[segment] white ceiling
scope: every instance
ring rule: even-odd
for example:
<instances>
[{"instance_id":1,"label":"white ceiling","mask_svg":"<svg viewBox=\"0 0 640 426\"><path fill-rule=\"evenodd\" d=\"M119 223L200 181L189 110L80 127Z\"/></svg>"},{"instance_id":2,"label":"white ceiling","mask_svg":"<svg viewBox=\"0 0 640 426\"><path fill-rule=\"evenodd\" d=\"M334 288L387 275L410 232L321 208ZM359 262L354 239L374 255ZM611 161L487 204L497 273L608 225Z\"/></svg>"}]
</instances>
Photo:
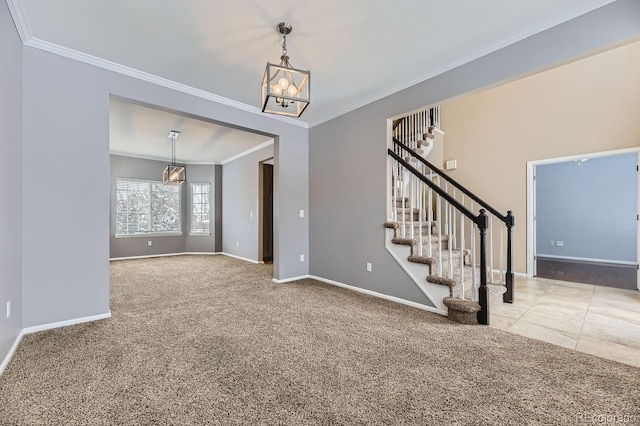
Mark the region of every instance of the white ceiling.
<instances>
[{"instance_id":1,"label":"white ceiling","mask_svg":"<svg viewBox=\"0 0 640 426\"><path fill-rule=\"evenodd\" d=\"M133 69L221 97L252 111L257 111L260 106L260 82L267 62L280 62L280 37L274 26L281 21L289 21L295 29L288 39L289 54L294 67L311 70L311 104L300 119L305 126L319 123L543 30L609 3L613 0L327 0L224 0L192 1L162 0L7 0L24 42L28 45L96 63L102 60L105 65Z\"/></svg>"},{"instance_id":2,"label":"white ceiling","mask_svg":"<svg viewBox=\"0 0 640 426\"><path fill-rule=\"evenodd\" d=\"M167 161L171 159L171 141L168 137L169 130L179 130L180 134L176 141L176 161L183 163L211 163L222 164L242 155L274 142L272 137L248 132L190 117L112 98L110 102L110 153Z\"/></svg>"}]
</instances>

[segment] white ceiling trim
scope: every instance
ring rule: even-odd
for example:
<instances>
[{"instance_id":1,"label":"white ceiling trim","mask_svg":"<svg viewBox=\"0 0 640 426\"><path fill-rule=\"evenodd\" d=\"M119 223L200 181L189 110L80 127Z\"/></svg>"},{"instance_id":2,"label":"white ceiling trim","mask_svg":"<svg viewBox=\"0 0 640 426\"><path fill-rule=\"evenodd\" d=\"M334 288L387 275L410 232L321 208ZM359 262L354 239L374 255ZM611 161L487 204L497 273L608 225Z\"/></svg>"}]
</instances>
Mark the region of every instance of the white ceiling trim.
<instances>
[{"instance_id":1,"label":"white ceiling trim","mask_svg":"<svg viewBox=\"0 0 640 426\"><path fill-rule=\"evenodd\" d=\"M541 32L611 3L616 0L588 0L580 5L554 17L523 29L503 39L466 54L444 64L433 71L416 77L342 108L320 119L309 124L309 128L314 127L398 92L432 78L515 43Z\"/></svg>"},{"instance_id":2,"label":"white ceiling trim","mask_svg":"<svg viewBox=\"0 0 640 426\"><path fill-rule=\"evenodd\" d=\"M22 4L19 0L7 0L7 4L15 24L17 30L22 42L25 43L32 38L32 34L29 26L26 20Z\"/></svg>"},{"instance_id":3,"label":"white ceiling trim","mask_svg":"<svg viewBox=\"0 0 640 426\"><path fill-rule=\"evenodd\" d=\"M111 155L115 155L134 158L163 162L164 163L170 163L172 159L164 158L159 156L145 155L137 154L115 150L110 150L109 153ZM180 161L176 161L177 164L184 164L188 165L197 164L210 164L214 165L220 163L213 162L205 163L207 162L199 163Z\"/></svg>"},{"instance_id":4,"label":"white ceiling trim","mask_svg":"<svg viewBox=\"0 0 640 426\"><path fill-rule=\"evenodd\" d=\"M228 158L220 162L223 166L224 165L228 163L257 151L261 149L269 146L273 144L274 144L274 140L272 139L266 142L265 142L243 152Z\"/></svg>"}]
</instances>

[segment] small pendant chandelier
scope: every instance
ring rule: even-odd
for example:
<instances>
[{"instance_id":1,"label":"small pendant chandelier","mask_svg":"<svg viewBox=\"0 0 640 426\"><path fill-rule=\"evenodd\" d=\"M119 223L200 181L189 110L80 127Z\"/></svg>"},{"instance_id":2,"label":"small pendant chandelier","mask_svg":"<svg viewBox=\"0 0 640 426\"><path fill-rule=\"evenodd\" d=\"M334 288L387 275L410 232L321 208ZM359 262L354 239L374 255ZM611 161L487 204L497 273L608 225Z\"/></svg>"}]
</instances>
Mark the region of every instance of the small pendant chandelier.
<instances>
[{"instance_id":1,"label":"small pendant chandelier","mask_svg":"<svg viewBox=\"0 0 640 426\"><path fill-rule=\"evenodd\" d=\"M168 135L168 138L172 139L172 155L171 164L167 165L163 172L163 184L166 185L175 185L173 186L182 185L186 180L186 169L184 166L180 166L176 165L175 156L175 144L176 140L180 134L180 132L175 130L171 130Z\"/></svg>"},{"instance_id":2,"label":"small pendant chandelier","mask_svg":"<svg viewBox=\"0 0 640 426\"><path fill-rule=\"evenodd\" d=\"M289 57L287 53L286 36L291 33L293 28L289 23L281 22L276 27L279 33L282 34L282 50L281 61L279 65L268 63L267 64L262 84L262 112L288 116L299 117L310 103L310 71L306 71L293 68L289 61Z\"/></svg>"}]
</instances>

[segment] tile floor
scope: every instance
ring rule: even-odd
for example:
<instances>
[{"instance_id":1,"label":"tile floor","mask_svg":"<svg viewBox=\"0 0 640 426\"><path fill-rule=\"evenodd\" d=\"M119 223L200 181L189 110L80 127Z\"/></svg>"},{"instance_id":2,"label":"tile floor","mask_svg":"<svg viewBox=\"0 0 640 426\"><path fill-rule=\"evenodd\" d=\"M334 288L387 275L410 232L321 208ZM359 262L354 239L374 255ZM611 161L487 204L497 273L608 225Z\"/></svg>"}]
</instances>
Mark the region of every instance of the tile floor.
<instances>
[{"instance_id":1,"label":"tile floor","mask_svg":"<svg viewBox=\"0 0 640 426\"><path fill-rule=\"evenodd\" d=\"M640 368L640 291L619 289L615 288L537 278L517 278L515 282L515 303L502 305L491 311L491 326L522 335L635 366Z\"/></svg>"}]
</instances>

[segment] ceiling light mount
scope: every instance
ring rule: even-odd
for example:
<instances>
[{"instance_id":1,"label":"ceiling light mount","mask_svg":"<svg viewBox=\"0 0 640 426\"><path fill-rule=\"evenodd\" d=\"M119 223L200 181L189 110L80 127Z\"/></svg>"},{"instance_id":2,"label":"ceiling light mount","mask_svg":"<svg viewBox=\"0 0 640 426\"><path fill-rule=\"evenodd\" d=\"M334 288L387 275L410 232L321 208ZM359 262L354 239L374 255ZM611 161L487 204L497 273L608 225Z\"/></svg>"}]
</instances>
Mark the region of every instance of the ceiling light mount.
<instances>
[{"instance_id":1,"label":"ceiling light mount","mask_svg":"<svg viewBox=\"0 0 640 426\"><path fill-rule=\"evenodd\" d=\"M175 143L181 132L176 130L170 130L167 137L172 140L172 151L171 164L167 165L163 172L163 184L168 185L182 185L186 180L186 169L184 166L180 166L176 164L175 155Z\"/></svg>"},{"instance_id":2,"label":"ceiling light mount","mask_svg":"<svg viewBox=\"0 0 640 426\"><path fill-rule=\"evenodd\" d=\"M287 41L286 36L291 34L293 29L292 25L286 22L280 22L276 27L277 31L282 35L282 52L280 64L276 65L271 63L267 63L262 84L262 111L269 113L288 116L299 117L304 111L310 102L310 71L301 70L295 68L290 64L287 49Z\"/></svg>"},{"instance_id":3,"label":"ceiling light mount","mask_svg":"<svg viewBox=\"0 0 640 426\"><path fill-rule=\"evenodd\" d=\"M279 33L283 35L284 36L288 35L292 32L293 28L291 24L287 22L280 22L276 27Z\"/></svg>"}]
</instances>

